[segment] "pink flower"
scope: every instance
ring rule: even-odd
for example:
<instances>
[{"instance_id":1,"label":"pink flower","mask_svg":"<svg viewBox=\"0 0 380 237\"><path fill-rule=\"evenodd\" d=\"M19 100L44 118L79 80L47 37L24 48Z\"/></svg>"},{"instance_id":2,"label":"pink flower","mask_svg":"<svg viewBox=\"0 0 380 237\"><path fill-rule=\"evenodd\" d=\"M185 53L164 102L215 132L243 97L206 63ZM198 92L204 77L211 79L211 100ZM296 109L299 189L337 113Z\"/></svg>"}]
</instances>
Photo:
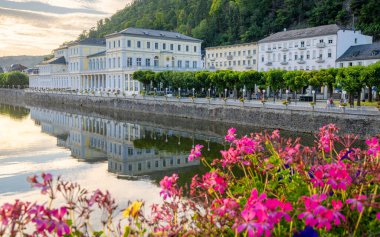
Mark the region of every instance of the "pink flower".
<instances>
[{"instance_id":1,"label":"pink flower","mask_svg":"<svg viewBox=\"0 0 380 237\"><path fill-rule=\"evenodd\" d=\"M346 190L348 186L350 186L352 182L352 180L351 176L350 176L346 166L343 162L340 162L336 163L317 166L313 166L310 171L312 174L311 182L314 184L314 187L319 187L317 186L323 187L326 185L331 185L332 189Z\"/></svg>"},{"instance_id":2,"label":"pink flower","mask_svg":"<svg viewBox=\"0 0 380 237\"><path fill-rule=\"evenodd\" d=\"M257 190L253 189L251 192L251 196L248 199L243 211L241 213L241 219L237 219L233 227L235 229L240 233L244 231L247 231L248 236L270 236L273 229L276 224L280 223L282 218L285 218L286 222L292 220L287 212L291 211L292 207L290 203L284 203L276 199L267 199L267 195L263 193L259 195Z\"/></svg>"},{"instance_id":3,"label":"pink flower","mask_svg":"<svg viewBox=\"0 0 380 237\"><path fill-rule=\"evenodd\" d=\"M41 188L41 192L42 194L46 194L50 188L53 180L53 176L51 174L47 173L42 173L41 176L43 180L43 182L39 182L38 179L38 177L36 175L28 177L27 179L30 184L31 182L32 187Z\"/></svg>"},{"instance_id":4,"label":"pink flower","mask_svg":"<svg viewBox=\"0 0 380 237\"><path fill-rule=\"evenodd\" d=\"M210 191L216 191L222 194L224 193L227 187L227 182L224 177L223 177L216 172L218 171L212 171L214 172L209 172L204 175L202 179L203 179L203 184L202 184L204 188Z\"/></svg>"},{"instance_id":5,"label":"pink flower","mask_svg":"<svg viewBox=\"0 0 380 237\"><path fill-rule=\"evenodd\" d=\"M364 208L364 200L365 202L367 198L366 195L357 195L356 198L348 199L346 200L346 204L351 204L350 207L351 211L352 210L356 207L358 211L358 212L362 212Z\"/></svg>"},{"instance_id":6,"label":"pink flower","mask_svg":"<svg viewBox=\"0 0 380 237\"><path fill-rule=\"evenodd\" d=\"M369 147L368 151L367 151L369 155L378 156L380 153L380 145L378 139L375 137L372 138L367 140L366 139L366 143Z\"/></svg>"},{"instance_id":7,"label":"pink flower","mask_svg":"<svg viewBox=\"0 0 380 237\"><path fill-rule=\"evenodd\" d=\"M322 151L322 149L326 152L330 152L334 147L334 141L338 140L340 138L334 133L336 133L340 130L333 124L329 124L319 129L321 131L318 133L319 141L318 146Z\"/></svg>"},{"instance_id":8,"label":"pink flower","mask_svg":"<svg viewBox=\"0 0 380 237\"><path fill-rule=\"evenodd\" d=\"M190 154L188 158L189 161L193 161L195 159L200 157L201 155L201 149L205 146L201 145L197 144L198 145L195 145L194 149L192 149Z\"/></svg>"},{"instance_id":9,"label":"pink flower","mask_svg":"<svg viewBox=\"0 0 380 237\"><path fill-rule=\"evenodd\" d=\"M232 164L236 164L240 159L241 157L238 150L237 150L232 147L231 147L226 151L221 151L222 159L220 161L223 167L225 167Z\"/></svg>"},{"instance_id":10,"label":"pink flower","mask_svg":"<svg viewBox=\"0 0 380 237\"><path fill-rule=\"evenodd\" d=\"M170 177L166 176L160 181L161 190L160 194L164 199L165 200L169 197L175 196L178 194L177 185L176 183L179 177L178 178L178 174L174 174Z\"/></svg>"},{"instance_id":11,"label":"pink flower","mask_svg":"<svg viewBox=\"0 0 380 237\"><path fill-rule=\"evenodd\" d=\"M376 214L376 218L379 220L380 220L380 212Z\"/></svg>"},{"instance_id":12,"label":"pink flower","mask_svg":"<svg viewBox=\"0 0 380 237\"><path fill-rule=\"evenodd\" d=\"M236 129L234 128L230 128L228 131L226 137L225 135L225 140L229 142L231 142L235 140L236 136L235 131L236 133Z\"/></svg>"},{"instance_id":13,"label":"pink flower","mask_svg":"<svg viewBox=\"0 0 380 237\"><path fill-rule=\"evenodd\" d=\"M214 217L215 216L224 217L226 214L226 218L232 219L236 217L240 206L234 199L230 198L227 198L223 199L217 199L213 201L211 208Z\"/></svg>"}]
</instances>

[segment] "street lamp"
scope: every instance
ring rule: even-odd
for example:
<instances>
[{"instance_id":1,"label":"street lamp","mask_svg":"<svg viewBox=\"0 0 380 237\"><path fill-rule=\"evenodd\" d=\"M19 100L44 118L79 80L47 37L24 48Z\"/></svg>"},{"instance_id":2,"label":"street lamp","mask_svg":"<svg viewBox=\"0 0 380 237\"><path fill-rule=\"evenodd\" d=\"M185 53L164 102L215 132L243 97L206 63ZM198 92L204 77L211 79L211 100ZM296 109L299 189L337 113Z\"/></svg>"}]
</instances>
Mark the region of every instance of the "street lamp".
<instances>
[{"instance_id":1,"label":"street lamp","mask_svg":"<svg viewBox=\"0 0 380 237\"><path fill-rule=\"evenodd\" d=\"M314 104L315 102L315 92L316 94L315 90L312 90L313 100Z\"/></svg>"},{"instance_id":2,"label":"street lamp","mask_svg":"<svg viewBox=\"0 0 380 237\"><path fill-rule=\"evenodd\" d=\"M211 98L210 92L211 94L211 88L209 88L208 91L208 97Z\"/></svg>"},{"instance_id":3,"label":"street lamp","mask_svg":"<svg viewBox=\"0 0 380 237\"><path fill-rule=\"evenodd\" d=\"M225 98L226 100L227 93L227 89L223 90L225 91Z\"/></svg>"},{"instance_id":4,"label":"street lamp","mask_svg":"<svg viewBox=\"0 0 380 237\"><path fill-rule=\"evenodd\" d=\"M193 96L194 98L195 96L195 88L192 88Z\"/></svg>"},{"instance_id":5,"label":"street lamp","mask_svg":"<svg viewBox=\"0 0 380 237\"><path fill-rule=\"evenodd\" d=\"M243 98L245 98L245 94L246 90L244 87L243 92Z\"/></svg>"},{"instance_id":6,"label":"street lamp","mask_svg":"<svg viewBox=\"0 0 380 237\"><path fill-rule=\"evenodd\" d=\"M154 91L154 96L156 96L156 94L157 88L155 86Z\"/></svg>"},{"instance_id":7,"label":"street lamp","mask_svg":"<svg viewBox=\"0 0 380 237\"><path fill-rule=\"evenodd\" d=\"M168 88L165 88L165 94L167 97L168 92Z\"/></svg>"},{"instance_id":8,"label":"street lamp","mask_svg":"<svg viewBox=\"0 0 380 237\"><path fill-rule=\"evenodd\" d=\"M265 100L265 94L266 90L262 90L263 94L263 100Z\"/></svg>"},{"instance_id":9,"label":"street lamp","mask_svg":"<svg viewBox=\"0 0 380 237\"><path fill-rule=\"evenodd\" d=\"M181 94L181 88L178 88L178 95L180 98Z\"/></svg>"}]
</instances>

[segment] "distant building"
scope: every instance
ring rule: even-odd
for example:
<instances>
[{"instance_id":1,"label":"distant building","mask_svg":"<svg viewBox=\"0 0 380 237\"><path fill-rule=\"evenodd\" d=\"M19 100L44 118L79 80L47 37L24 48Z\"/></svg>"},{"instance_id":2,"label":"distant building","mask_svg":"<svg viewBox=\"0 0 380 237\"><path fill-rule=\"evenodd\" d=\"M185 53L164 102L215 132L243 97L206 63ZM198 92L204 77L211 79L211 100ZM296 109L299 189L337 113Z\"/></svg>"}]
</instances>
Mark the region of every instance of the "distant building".
<instances>
[{"instance_id":1,"label":"distant building","mask_svg":"<svg viewBox=\"0 0 380 237\"><path fill-rule=\"evenodd\" d=\"M4 73L4 71L2 67L0 65L0 73Z\"/></svg>"},{"instance_id":2,"label":"distant building","mask_svg":"<svg viewBox=\"0 0 380 237\"><path fill-rule=\"evenodd\" d=\"M380 42L374 42L376 43L362 45L352 46L341 56L336 60L336 67L340 68L344 67L361 65L362 66L367 66L369 65L380 61Z\"/></svg>"},{"instance_id":3,"label":"distant building","mask_svg":"<svg viewBox=\"0 0 380 237\"><path fill-rule=\"evenodd\" d=\"M213 47L206 48L205 59L205 68L208 70L231 70L238 71L253 70L257 70L257 43L247 43L243 44L239 44Z\"/></svg>"},{"instance_id":4,"label":"distant building","mask_svg":"<svg viewBox=\"0 0 380 237\"><path fill-rule=\"evenodd\" d=\"M17 71L21 72L25 70L26 69L28 68L20 64L12 64L10 68L9 67L9 71Z\"/></svg>"},{"instance_id":5,"label":"distant building","mask_svg":"<svg viewBox=\"0 0 380 237\"><path fill-rule=\"evenodd\" d=\"M360 31L348 30L343 28L335 24L327 25L309 28L293 30L279 32L269 36L259 41L259 50L258 67L259 71L268 71L271 69L296 70L316 70L330 68L336 66L336 60L345 53L347 49L352 46L372 43L372 36L363 35Z\"/></svg>"},{"instance_id":6,"label":"distant building","mask_svg":"<svg viewBox=\"0 0 380 237\"><path fill-rule=\"evenodd\" d=\"M88 39L72 42L64 45L54 51L54 58L44 62L39 65L39 75L30 78L30 87L35 88L56 88L78 90L90 90L97 91L106 90L122 92L129 94L137 94L142 88L140 83L132 78L133 72L137 70L145 70L162 71L166 70L185 71L194 71L202 69L201 50L201 45L202 41L197 39L174 32L134 28L128 28L124 30L106 36L106 39Z\"/></svg>"}]
</instances>

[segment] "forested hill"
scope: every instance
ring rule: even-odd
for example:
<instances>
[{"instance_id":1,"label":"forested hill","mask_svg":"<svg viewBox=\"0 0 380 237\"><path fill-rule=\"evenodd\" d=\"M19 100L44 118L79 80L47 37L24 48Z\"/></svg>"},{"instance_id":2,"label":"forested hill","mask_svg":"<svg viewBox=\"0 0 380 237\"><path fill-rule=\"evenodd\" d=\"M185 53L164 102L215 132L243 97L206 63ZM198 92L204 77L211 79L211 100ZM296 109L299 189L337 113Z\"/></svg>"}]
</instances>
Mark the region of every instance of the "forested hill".
<instances>
[{"instance_id":1,"label":"forested hill","mask_svg":"<svg viewBox=\"0 0 380 237\"><path fill-rule=\"evenodd\" d=\"M380 7L379 0L135 0L132 4L119 11L110 18L99 21L96 27L82 33L79 38L90 37L103 37L108 34L130 27L135 27L175 31L204 40L204 46L213 46L243 42L256 41L270 34L283 30L284 28L291 29L335 23L348 27L352 27L354 22L355 28L360 29L367 34L375 36L375 39L380 39Z\"/></svg>"}]
</instances>

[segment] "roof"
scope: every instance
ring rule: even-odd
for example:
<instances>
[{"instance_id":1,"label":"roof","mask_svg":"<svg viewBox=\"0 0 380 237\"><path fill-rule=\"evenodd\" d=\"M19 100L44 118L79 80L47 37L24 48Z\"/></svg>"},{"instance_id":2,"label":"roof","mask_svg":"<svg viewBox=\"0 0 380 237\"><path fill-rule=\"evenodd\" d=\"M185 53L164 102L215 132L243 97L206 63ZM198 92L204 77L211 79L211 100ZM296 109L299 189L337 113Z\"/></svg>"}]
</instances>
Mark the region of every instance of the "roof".
<instances>
[{"instance_id":1,"label":"roof","mask_svg":"<svg viewBox=\"0 0 380 237\"><path fill-rule=\"evenodd\" d=\"M66 61L64 56L62 56L58 58L53 58L49 60L41 62L43 63L40 63L44 65L49 64L66 64Z\"/></svg>"},{"instance_id":2,"label":"roof","mask_svg":"<svg viewBox=\"0 0 380 237\"><path fill-rule=\"evenodd\" d=\"M105 56L106 55L106 51L101 51L87 56L88 58L93 57Z\"/></svg>"},{"instance_id":3,"label":"roof","mask_svg":"<svg viewBox=\"0 0 380 237\"><path fill-rule=\"evenodd\" d=\"M257 45L257 42L252 42L248 43L235 44L231 45L224 45L212 47L209 47L205 48L206 50L215 49L227 48L238 47L242 46Z\"/></svg>"},{"instance_id":4,"label":"roof","mask_svg":"<svg viewBox=\"0 0 380 237\"><path fill-rule=\"evenodd\" d=\"M315 27L300 29L286 31L282 31L271 35L259 41L259 43L273 42L280 41L288 40L292 39L307 38L318 36L332 35L337 33L338 31L343 29L343 28L335 24L330 24L332 25L326 25Z\"/></svg>"},{"instance_id":5,"label":"roof","mask_svg":"<svg viewBox=\"0 0 380 237\"><path fill-rule=\"evenodd\" d=\"M337 62L344 61L365 60L376 59L380 59L380 41L372 44L368 44L352 46L341 56L336 60Z\"/></svg>"},{"instance_id":6,"label":"roof","mask_svg":"<svg viewBox=\"0 0 380 237\"><path fill-rule=\"evenodd\" d=\"M73 41L69 43L67 43L67 46L82 45L88 45L101 46L105 46L106 44L106 40L103 38L85 38L87 39Z\"/></svg>"},{"instance_id":7,"label":"roof","mask_svg":"<svg viewBox=\"0 0 380 237\"><path fill-rule=\"evenodd\" d=\"M21 71L26 69L28 68L20 64L12 64L9 71Z\"/></svg>"},{"instance_id":8,"label":"roof","mask_svg":"<svg viewBox=\"0 0 380 237\"><path fill-rule=\"evenodd\" d=\"M160 30L155 30L139 28L128 28L124 30L122 30L122 31L107 35L106 37L109 38L114 36L123 35L130 35L135 36L150 37L166 39L179 40L187 41L202 42L202 40L194 38L175 32L166 31Z\"/></svg>"}]
</instances>

